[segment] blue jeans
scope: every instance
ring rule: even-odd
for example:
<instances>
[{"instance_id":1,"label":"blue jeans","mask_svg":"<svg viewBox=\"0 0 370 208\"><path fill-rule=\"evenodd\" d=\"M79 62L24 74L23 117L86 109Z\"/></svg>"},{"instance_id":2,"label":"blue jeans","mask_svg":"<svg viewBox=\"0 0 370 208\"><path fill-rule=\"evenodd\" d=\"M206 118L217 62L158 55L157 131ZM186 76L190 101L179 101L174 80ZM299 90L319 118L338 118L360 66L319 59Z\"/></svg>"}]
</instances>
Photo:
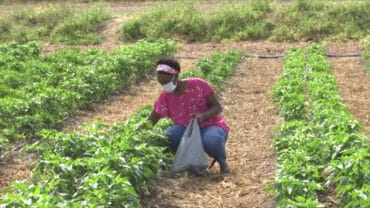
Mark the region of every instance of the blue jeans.
<instances>
[{"instance_id":1,"label":"blue jeans","mask_svg":"<svg viewBox=\"0 0 370 208\"><path fill-rule=\"evenodd\" d=\"M217 126L208 126L206 127L200 128L200 130L203 146L205 151L210 157L214 157L220 164L224 164L226 161L226 156L225 145L227 141L228 135L226 131L221 128ZM185 126L179 125L175 125L166 129L166 131L169 135L170 149L174 152L176 152L186 128Z\"/></svg>"}]
</instances>

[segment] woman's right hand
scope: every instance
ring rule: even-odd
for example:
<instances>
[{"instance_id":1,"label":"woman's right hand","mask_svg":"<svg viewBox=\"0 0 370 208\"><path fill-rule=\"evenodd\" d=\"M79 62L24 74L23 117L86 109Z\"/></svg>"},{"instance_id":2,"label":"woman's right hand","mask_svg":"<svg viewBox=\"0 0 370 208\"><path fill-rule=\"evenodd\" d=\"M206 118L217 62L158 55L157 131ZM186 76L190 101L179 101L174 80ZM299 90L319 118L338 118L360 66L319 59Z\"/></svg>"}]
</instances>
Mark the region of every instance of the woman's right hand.
<instances>
[{"instance_id":1,"label":"woman's right hand","mask_svg":"<svg viewBox=\"0 0 370 208\"><path fill-rule=\"evenodd\" d=\"M193 113L192 112L191 117L198 120L198 123L200 123L205 120L204 118L204 114L200 113Z\"/></svg>"}]
</instances>

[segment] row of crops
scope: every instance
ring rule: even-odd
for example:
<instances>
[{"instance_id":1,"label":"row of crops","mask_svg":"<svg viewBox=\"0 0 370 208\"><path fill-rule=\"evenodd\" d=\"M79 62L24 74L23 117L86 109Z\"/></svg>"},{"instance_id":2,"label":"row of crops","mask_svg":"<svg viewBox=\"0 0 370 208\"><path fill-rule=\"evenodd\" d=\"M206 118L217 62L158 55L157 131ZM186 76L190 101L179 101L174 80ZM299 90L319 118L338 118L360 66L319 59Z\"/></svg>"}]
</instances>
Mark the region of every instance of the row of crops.
<instances>
[{"instance_id":1,"label":"row of crops","mask_svg":"<svg viewBox=\"0 0 370 208\"><path fill-rule=\"evenodd\" d=\"M81 131L68 133L44 129L37 134L41 137L41 143L31 149L38 152L39 157L34 165L32 179L28 182L17 182L7 188L6 193L0 201L0 207L130 207L140 207L140 195L145 194L156 176L166 169L166 164L173 157L167 148L167 140L163 129L171 123L167 120L163 120L153 128L137 131L136 129L145 119L151 111L151 106L144 106L126 121L109 126L97 121L87 124ZM184 73L182 77L188 77L196 74L210 82L215 89L219 89L231 73L242 56L242 52L228 51L224 53L216 53L207 58L199 60L197 68L190 72ZM121 54L120 58L130 62L119 62L123 67L140 60L141 65L135 70L153 70L153 66L144 64L148 62L155 63L154 58L145 56L150 51L157 51L161 48L173 49L172 44L167 43L153 48L147 48L153 44L147 42L142 45L145 49L129 55ZM90 57L89 63L99 62L101 56ZM103 84L99 87L110 89L111 82L105 82L106 88ZM110 62L103 66L108 66L118 64L117 62Z\"/></svg>"},{"instance_id":2,"label":"row of crops","mask_svg":"<svg viewBox=\"0 0 370 208\"><path fill-rule=\"evenodd\" d=\"M317 194L334 188L341 204L345 207L370 207L370 158L369 139L364 133L361 125L348 111L339 94L335 78L330 71L330 64L325 58L325 51L323 47L316 45L308 47L306 54L302 49L292 49L284 59L284 72L273 88L273 99L278 103L280 115L287 121L277 129L277 137L273 140L273 145L278 153L277 162L278 169L274 183L276 200L280 207L324 207Z\"/></svg>"},{"instance_id":3,"label":"row of crops","mask_svg":"<svg viewBox=\"0 0 370 208\"><path fill-rule=\"evenodd\" d=\"M64 50L45 56L40 55L41 47L36 43L32 42L22 45L13 43L0 46L0 99L0 150L2 154L10 147L8 143L37 137L37 133L44 128L55 128L63 126L64 120L81 109L86 108L92 103L105 99L118 90L127 87L133 82L140 79L148 73L152 73L155 66L155 62L159 57L174 54L177 46L175 42L161 39L154 41L143 40L131 45L126 46L108 53L101 49L90 49L84 52L77 50Z\"/></svg>"}]
</instances>

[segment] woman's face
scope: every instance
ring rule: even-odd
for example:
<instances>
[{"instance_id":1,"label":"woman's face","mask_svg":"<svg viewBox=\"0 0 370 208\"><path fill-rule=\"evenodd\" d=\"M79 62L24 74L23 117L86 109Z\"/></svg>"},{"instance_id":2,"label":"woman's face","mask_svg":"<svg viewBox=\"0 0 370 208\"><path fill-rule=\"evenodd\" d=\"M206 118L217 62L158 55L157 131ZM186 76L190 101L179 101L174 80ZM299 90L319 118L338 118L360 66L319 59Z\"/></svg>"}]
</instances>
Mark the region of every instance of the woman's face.
<instances>
[{"instance_id":1,"label":"woman's face","mask_svg":"<svg viewBox=\"0 0 370 208\"><path fill-rule=\"evenodd\" d=\"M173 80L177 79L173 77L176 75L172 74L171 74L159 72L157 74L157 79L160 84L163 85L167 84Z\"/></svg>"}]
</instances>

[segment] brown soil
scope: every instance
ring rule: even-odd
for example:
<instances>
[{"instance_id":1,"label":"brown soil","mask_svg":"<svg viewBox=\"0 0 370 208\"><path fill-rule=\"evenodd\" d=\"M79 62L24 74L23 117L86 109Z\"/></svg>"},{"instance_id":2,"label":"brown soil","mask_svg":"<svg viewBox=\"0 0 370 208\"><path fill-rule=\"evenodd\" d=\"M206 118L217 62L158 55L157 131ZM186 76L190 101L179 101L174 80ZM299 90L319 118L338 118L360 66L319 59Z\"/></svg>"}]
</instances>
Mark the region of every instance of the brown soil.
<instances>
[{"instance_id":1,"label":"brown soil","mask_svg":"<svg viewBox=\"0 0 370 208\"><path fill-rule=\"evenodd\" d=\"M218 165L214 166L206 177L198 177L191 175L181 175L173 178L166 174L159 178L148 195L142 197L142 207L180 207L184 208L191 207L249 207L267 208L274 207L273 196L267 194L265 186L266 181L272 180L275 173L275 156L271 144L273 137L273 129L283 122L274 109L269 96L270 89L282 71L282 59L263 59L251 58L240 61L233 75L227 83L219 96L224 108L223 115L231 130L227 145L228 161L232 169L232 173L225 176L219 175ZM149 77L137 85L123 92L100 104L96 104L92 111L83 111L68 121L67 131L77 130L82 124L95 119L99 119L109 124L123 121L140 107L145 104L152 104L161 90L154 77ZM344 100L348 105L352 114L362 122L366 133L370 136L370 73L365 71L363 61L358 57L353 58L331 58L333 72L337 78L340 92ZM228 49L242 50L245 54L260 55L278 55L285 54L290 47L306 47L309 43L276 43L264 41L260 42L248 42L217 44L213 43L199 44L183 44L175 56L182 57L192 57L199 58L208 56L217 51L224 51ZM32 174L28 169L31 162L30 157L25 155L15 155L12 159L0 165L0 192L14 180L29 179ZM117 17L107 25L103 32L106 41L100 47L110 50L117 47L122 43L117 40L116 30L119 25L127 17ZM330 43L325 46L329 53L343 53L362 52L361 43ZM140 8L136 8L134 3L130 4L126 3L127 7L117 4L113 8L118 13L128 9L134 14L148 4L138 4ZM194 67L196 59L179 59L184 71ZM336 207L332 196L324 195L323 200L328 207ZM50 52L65 47L45 44L44 52Z\"/></svg>"}]
</instances>

